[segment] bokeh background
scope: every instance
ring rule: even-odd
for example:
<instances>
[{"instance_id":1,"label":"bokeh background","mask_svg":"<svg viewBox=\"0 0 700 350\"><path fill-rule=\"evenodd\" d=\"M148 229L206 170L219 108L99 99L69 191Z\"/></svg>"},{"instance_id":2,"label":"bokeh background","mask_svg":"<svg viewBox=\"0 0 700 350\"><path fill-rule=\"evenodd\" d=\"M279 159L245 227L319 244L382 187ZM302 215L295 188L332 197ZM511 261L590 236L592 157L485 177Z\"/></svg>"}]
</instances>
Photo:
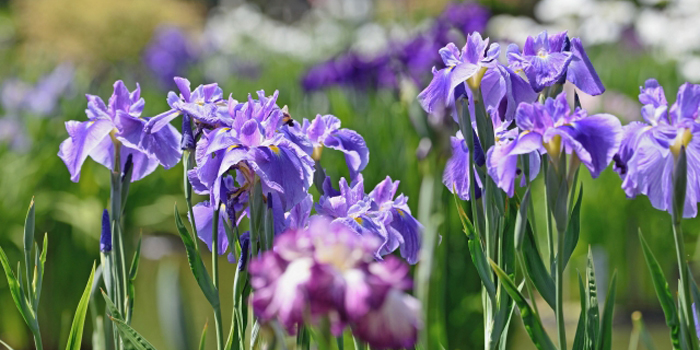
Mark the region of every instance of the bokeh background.
<instances>
[{"instance_id":1,"label":"bokeh background","mask_svg":"<svg viewBox=\"0 0 700 350\"><path fill-rule=\"evenodd\" d=\"M63 122L85 119L86 93L109 97L113 81L123 79L131 89L139 81L146 104L145 115L153 116L167 109L165 97L175 75L187 76L194 84L216 82L240 101L257 90L280 91L279 105L288 105L292 116L299 119L330 113L364 136L372 153L364 176L369 188L388 175L401 181L400 190L410 197L409 205L415 210L422 178L439 178L449 152L448 139L458 128L451 120L429 119L415 101L416 94L430 81L432 65L440 65L438 49L451 41L462 47L467 32L480 31L505 46L510 42L520 43L544 29L552 31L568 30L571 36L580 36L608 92L600 97L581 96L584 109L613 113L625 123L639 119L638 87L653 76L662 83L671 102L680 83L700 81L700 2L693 0L662 1L544 0L500 0L467 2L400 0L2 0L0 8L0 243L13 262L21 259L23 217L33 195L36 201L37 235L48 232L49 248L40 318L46 349L62 349L76 305L93 261L99 258L100 219L109 197L108 170L87 160L79 183L73 183L57 154L59 143L67 137ZM618 272L615 349L628 348L632 312L640 309L659 349L670 348L667 331L641 253L636 230L641 228L665 269L669 281L677 278L669 214L654 210L646 198L626 199L616 174L609 168L595 181L583 170L584 201L581 240L567 272L566 293L572 330L578 316L577 269L584 268L586 247L592 246L602 292L613 270ZM124 223L131 246L141 233L144 242L133 325L159 349L192 349L204 324L211 318L210 310L188 270L185 255L174 228L173 203L182 202L180 165L168 171L162 169L132 185ZM477 349L483 347L480 284L470 259L451 195L441 186L432 208L442 220L438 230L442 237L431 279L431 290L436 296L428 331L441 338L446 349ZM19 350L32 348L31 337L13 303L4 279L0 279L0 338ZM699 223L694 219L685 221L686 249L696 261L700 261ZM322 162L332 177L348 176L342 158L327 151ZM527 349L529 344L519 322L513 322L513 349ZM230 285L235 267L223 266L222 286ZM87 321L84 348L89 348L92 325ZM553 315L543 314L546 324L554 326ZM230 291L222 289L222 300L230 300ZM535 197L542 199L541 188L535 188Z\"/></svg>"}]
</instances>

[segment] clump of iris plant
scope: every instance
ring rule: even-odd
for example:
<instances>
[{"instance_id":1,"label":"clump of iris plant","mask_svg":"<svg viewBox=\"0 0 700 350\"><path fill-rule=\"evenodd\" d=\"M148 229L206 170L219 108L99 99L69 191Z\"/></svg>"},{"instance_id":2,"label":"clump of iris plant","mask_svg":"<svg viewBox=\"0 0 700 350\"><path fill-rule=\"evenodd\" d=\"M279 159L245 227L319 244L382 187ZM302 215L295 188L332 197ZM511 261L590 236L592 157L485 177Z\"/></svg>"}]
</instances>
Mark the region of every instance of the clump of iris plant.
<instances>
[{"instance_id":1,"label":"clump of iris plant","mask_svg":"<svg viewBox=\"0 0 700 350\"><path fill-rule=\"evenodd\" d=\"M348 325L358 339L377 349L390 349L409 348L415 344L422 322L420 316L420 302L404 292L413 285L408 275L408 266L392 256L383 261L376 261L375 253L382 245L381 241L373 237L359 236L345 225L321 217L313 218L307 228L289 230L276 237L275 249L264 253L250 262L251 284L254 290L251 302L256 315L263 321L277 320L291 333L296 333L303 325L320 328L326 324L331 334L339 336Z\"/></svg>"}]
</instances>

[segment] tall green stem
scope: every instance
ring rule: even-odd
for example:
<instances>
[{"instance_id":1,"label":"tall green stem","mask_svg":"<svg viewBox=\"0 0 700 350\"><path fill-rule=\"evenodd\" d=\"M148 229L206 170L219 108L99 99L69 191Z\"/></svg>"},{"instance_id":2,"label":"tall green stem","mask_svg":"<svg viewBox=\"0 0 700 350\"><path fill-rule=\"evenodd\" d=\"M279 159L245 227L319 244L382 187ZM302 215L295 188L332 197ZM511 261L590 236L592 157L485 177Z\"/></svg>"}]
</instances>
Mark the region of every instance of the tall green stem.
<instances>
[{"instance_id":1,"label":"tall green stem","mask_svg":"<svg viewBox=\"0 0 700 350\"><path fill-rule=\"evenodd\" d=\"M196 226L195 219L192 202L192 186L189 180L188 175L188 171L194 167L193 157L193 153L188 150L184 150L182 160L184 173L183 176L183 187L186 203L188 210L191 226L192 232L194 233L194 237L198 237L198 234ZM195 248L198 249L198 245L195 245Z\"/></svg>"},{"instance_id":2,"label":"tall green stem","mask_svg":"<svg viewBox=\"0 0 700 350\"><path fill-rule=\"evenodd\" d=\"M694 319L692 309L692 303L690 297L690 288L687 264L685 260L686 256L684 246L684 241L681 226L679 222L674 222L673 227L673 231L676 248L677 261L680 274L680 280L683 291L683 297L684 299L682 303L684 307L682 311L688 323L687 327L689 334L695 334L695 330ZM695 345L691 348L697 349L697 342L691 340L691 344Z\"/></svg>"},{"instance_id":3,"label":"tall green stem","mask_svg":"<svg viewBox=\"0 0 700 350\"><path fill-rule=\"evenodd\" d=\"M564 248L564 237L565 231L558 231L557 248L556 275L556 316L558 335L559 345L561 350L565 350L567 346L566 341L565 322L563 308L563 277L564 265L562 260Z\"/></svg>"},{"instance_id":4,"label":"tall green stem","mask_svg":"<svg viewBox=\"0 0 700 350\"><path fill-rule=\"evenodd\" d=\"M40 333L40 332L37 326L37 330L35 334L34 332L34 339L36 350L43 350L43 344Z\"/></svg>"},{"instance_id":5,"label":"tall green stem","mask_svg":"<svg viewBox=\"0 0 700 350\"><path fill-rule=\"evenodd\" d=\"M219 211L219 207L217 206L213 213L212 230L212 266L213 284L218 293L219 288L218 267L218 254L219 246L218 241ZM214 308L215 323L217 340L217 349L222 350L224 347L224 342L222 318L220 305L216 305Z\"/></svg>"},{"instance_id":6,"label":"tall green stem","mask_svg":"<svg viewBox=\"0 0 700 350\"><path fill-rule=\"evenodd\" d=\"M117 306L121 314L125 316L125 310L129 308L126 305L126 293L127 289L126 280L126 271L124 253L123 239L121 227L122 189L120 152L121 144L114 138L114 147L115 151L114 156L113 170L111 174L111 208L112 230L113 248L112 252L115 264L113 264L113 274L116 294ZM123 349L124 345L122 341L117 340L119 349ZM119 335L116 339L121 339Z\"/></svg>"}]
</instances>

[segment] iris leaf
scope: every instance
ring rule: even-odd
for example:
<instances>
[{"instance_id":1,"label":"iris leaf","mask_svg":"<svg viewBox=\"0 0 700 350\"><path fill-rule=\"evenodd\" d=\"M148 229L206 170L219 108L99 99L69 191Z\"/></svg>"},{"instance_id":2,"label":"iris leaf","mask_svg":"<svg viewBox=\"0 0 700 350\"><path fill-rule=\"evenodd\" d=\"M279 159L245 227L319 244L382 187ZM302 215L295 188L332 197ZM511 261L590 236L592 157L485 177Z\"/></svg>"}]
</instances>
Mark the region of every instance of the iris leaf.
<instances>
[{"instance_id":1,"label":"iris leaf","mask_svg":"<svg viewBox=\"0 0 700 350\"><path fill-rule=\"evenodd\" d=\"M95 272L95 263L93 263L92 270L82 296L79 302L74 316L67 343L65 350L80 350L82 341L82 338L85 320L90 298Z\"/></svg>"},{"instance_id":2,"label":"iris leaf","mask_svg":"<svg viewBox=\"0 0 700 350\"><path fill-rule=\"evenodd\" d=\"M555 285L554 281L547 270L539 252L533 232L529 224L526 228L526 232L522 251L526 269L529 277L532 281L540 294L550 307L554 310L556 304Z\"/></svg>"},{"instance_id":3,"label":"iris leaf","mask_svg":"<svg viewBox=\"0 0 700 350\"><path fill-rule=\"evenodd\" d=\"M175 215L176 225L181 238L185 246L189 264L192 272L198 284L212 307L216 308L220 305L220 301L217 289L213 285L211 278L202 260L201 256L195 247L195 243L181 220L177 207L175 205Z\"/></svg>"},{"instance_id":4,"label":"iris leaf","mask_svg":"<svg viewBox=\"0 0 700 350\"><path fill-rule=\"evenodd\" d=\"M648 245L644 239L640 230L639 235L645 259L650 272L656 293L665 315L666 323L670 329L673 349L681 349L680 338L680 329L679 316L668 284L665 278L663 271Z\"/></svg>"},{"instance_id":5,"label":"iris leaf","mask_svg":"<svg viewBox=\"0 0 700 350\"><path fill-rule=\"evenodd\" d=\"M616 283L617 273L615 270L610 285L606 298L600 331L598 338L596 350L612 350L612 332L613 334L612 325L614 308L614 304L616 293Z\"/></svg>"},{"instance_id":6,"label":"iris leaf","mask_svg":"<svg viewBox=\"0 0 700 350\"><path fill-rule=\"evenodd\" d=\"M208 328L208 320L205 324L201 334L199 345L199 350L205 350L207 332Z\"/></svg>"},{"instance_id":7,"label":"iris leaf","mask_svg":"<svg viewBox=\"0 0 700 350\"><path fill-rule=\"evenodd\" d=\"M556 350L556 348L545 331L539 318L534 312L532 308L526 300L510 277L494 262L490 261L491 266L498 277L505 290L514 300L520 311L524 326L533 343L541 350Z\"/></svg>"},{"instance_id":8,"label":"iris leaf","mask_svg":"<svg viewBox=\"0 0 700 350\"><path fill-rule=\"evenodd\" d=\"M155 347L152 345L141 335L130 326L128 325L122 320L115 317L110 317L119 333L124 341L130 343L133 348L139 350L155 350Z\"/></svg>"},{"instance_id":9,"label":"iris leaf","mask_svg":"<svg viewBox=\"0 0 700 350\"><path fill-rule=\"evenodd\" d=\"M580 214L583 192L583 186L581 186L578 195L576 202L571 213L567 227L564 243L563 262L565 268L569 261L572 254L575 249L579 239L580 231Z\"/></svg>"}]
</instances>

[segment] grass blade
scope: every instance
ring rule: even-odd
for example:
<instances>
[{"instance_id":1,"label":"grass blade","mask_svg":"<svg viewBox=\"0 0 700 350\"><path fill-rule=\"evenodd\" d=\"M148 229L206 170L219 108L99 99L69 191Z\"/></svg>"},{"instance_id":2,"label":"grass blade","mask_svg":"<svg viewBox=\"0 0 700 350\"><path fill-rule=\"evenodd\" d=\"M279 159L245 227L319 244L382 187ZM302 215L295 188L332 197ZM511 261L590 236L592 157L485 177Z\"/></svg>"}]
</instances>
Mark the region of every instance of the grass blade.
<instances>
[{"instance_id":1,"label":"grass blade","mask_svg":"<svg viewBox=\"0 0 700 350\"><path fill-rule=\"evenodd\" d=\"M43 241L43 247L39 257L39 261L36 267L35 274L34 283L33 287L35 291L34 298L34 307L38 308L39 303L41 295L46 260L48 248L48 236L46 232Z\"/></svg>"},{"instance_id":2,"label":"grass blade","mask_svg":"<svg viewBox=\"0 0 700 350\"><path fill-rule=\"evenodd\" d=\"M585 346L586 316L585 309L586 311L586 300L585 296L586 294L584 284L580 274L577 273L580 294L581 310L572 348L572 350L583 350Z\"/></svg>"},{"instance_id":3,"label":"grass blade","mask_svg":"<svg viewBox=\"0 0 700 350\"><path fill-rule=\"evenodd\" d=\"M612 332L613 334L612 326L614 307L616 292L616 282L617 272L615 271L613 275L606 299L604 308L602 321L597 343L596 350L612 350Z\"/></svg>"},{"instance_id":4,"label":"grass blade","mask_svg":"<svg viewBox=\"0 0 700 350\"><path fill-rule=\"evenodd\" d=\"M639 234L644 256L652 277L655 291L664 312L666 323L670 330L673 349L681 349L680 336L680 329L679 316L668 283L660 266L642 235L640 230Z\"/></svg>"},{"instance_id":5,"label":"grass blade","mask_svg":"<svg viewBox=\"0 0 700 350\"><path fill-rule=\"evenodd\" d=\"M545 331L539 318L533 311L533 310L510 277L494 262L490 261L491 266L498 277L505 290L513 299L520 311L523 323L529 336L538 349L543 350L556 350L556 348Z\"/></svg>"},{"instance_id":6,"label":"grass blade","mask_svg":"<svg viewBox=\"0 0 700 350\"><path fill-rule=\"evenodd\" d=\"M563 259L564 267L566 267L574 250L579 240L580 232L580 214L583 192L583 186L581 186L568 223L564 243Z\"/></svg>"},{"instance_id":7,"label":"grass blade","mask_svg":"<svg viewBox=\"0 0 700 350\"><path fill-rule=\"evenodd\" d=\"M28 326L29 326L34 334L38 329L35 315L22 291L22 287L20 282L12 270L8 259L3 249L0 246L0 263L2 264L6 277L9 290L17 308Z\"/></svg>"},{"instance_id":8,"label":"grass blade","mask_svg":"<svg viewBox=\"0 0 700 350\"><path fill-rule=\"evenodd\" d=\"M547 270L539 252L533 232L530 225L528 225L523 245L523 255L525 266L529 277L542 297L553 310L555 309L555 284L553 278Z\"/></svg>"},{"instance_id":9,"label":"grass blade","mask_svg":"<svg viewBox=\"0 0 700 350\"><path fill-rule=\"evenodd\" d=\"M593 349L597 343L600 326L599 309L597 293L597 286L595 276L595 269L591 250L589 246L586 273L586 292L585 296L586 300L586 316L585 349Z\"/></svg>"},{"instance_id":10,"label":"grass blade","mask_svg":"<svg viewBox=\"0 0 700 350\"><path fill-rule=\"evenodd\" d=\"M126 319L126 323L130 324L132 319L135 295L135 281L137 276L140 258L141 249L142 241L142 236L141 236L136 247L130 268L129 275L127 282L128 287L127 288L127 301L128 305Z\"/></svg>"},{"instance_id":11,"label":"grass blade","mask_svg":"<svg viewBox=\"0 0 700 350\"><path fill-rule=\"evenodd\" d=\"M131 344L134 349L141 350L155 350L155 347L151 344L142 336L130 326L126 324L123 320L114 317L110 317L117 329L123 340Z\"/></svg>"},{"instance_id":12,"label":"grass blade","mask_svg":"<svg viewBox=\"0 0 700 350\"><path fill-rule=\"evenodd\" d=\"M1 340L0 339L0 344L4 346L7 350L14 350L13 348L8 345L8 344Z\"/></svg>"},{"instance_id":13,"label":"grass blade","mask_svg":"<svg viewBox=\"0 0 700 350\"><path fill-rule=\"evenodd\" d=\"M208 321L207 321L204 326L203 330L201 334L199 345L199 350L204 350L205 348L206 342L206 338L208 327Z\"/></svg>"},{"instance_id":14,"label":"grass blade","mask_svg":"<svg viewBox=\"0 0 700 350\"><path fill-rule=\"evenodd\" d=\"M24 233L23 237L24 255L25 265L26 283L29 293L28 297L32 302L35 300L31 280L32 276L31 272L34 271L34 262L31 258L31 252L34 245L35 219L35 211L34 198L32 198L25 220Z\"/></svg>"},{"instance_id":15,"label":"grass blade","mask_svg":"<svg viewBox=\"0 0 700 350\"><path fill-rule=\"evenodd\" d=\"M95 262L94 264L83 294L76 309L69 335L68 341L65 350L80 350L82 341L82 338L85 320L95 273Z\"/></svg>"},{"instance_id":16,"label":"grass blade","mask_svg":"<svg viewBox=\"0 0 700 350\"><path fill-rule=\"evenodd\" d=\"M177 207L175 205L175 215L176 225L181 238L185 246L190 268L200 288L211 305L215 308L219 307L220 301L217 289L213 285L211 278L202 260L200 255L195 246L195 243L181 220Z\"/></svg>"}]
</instances>

